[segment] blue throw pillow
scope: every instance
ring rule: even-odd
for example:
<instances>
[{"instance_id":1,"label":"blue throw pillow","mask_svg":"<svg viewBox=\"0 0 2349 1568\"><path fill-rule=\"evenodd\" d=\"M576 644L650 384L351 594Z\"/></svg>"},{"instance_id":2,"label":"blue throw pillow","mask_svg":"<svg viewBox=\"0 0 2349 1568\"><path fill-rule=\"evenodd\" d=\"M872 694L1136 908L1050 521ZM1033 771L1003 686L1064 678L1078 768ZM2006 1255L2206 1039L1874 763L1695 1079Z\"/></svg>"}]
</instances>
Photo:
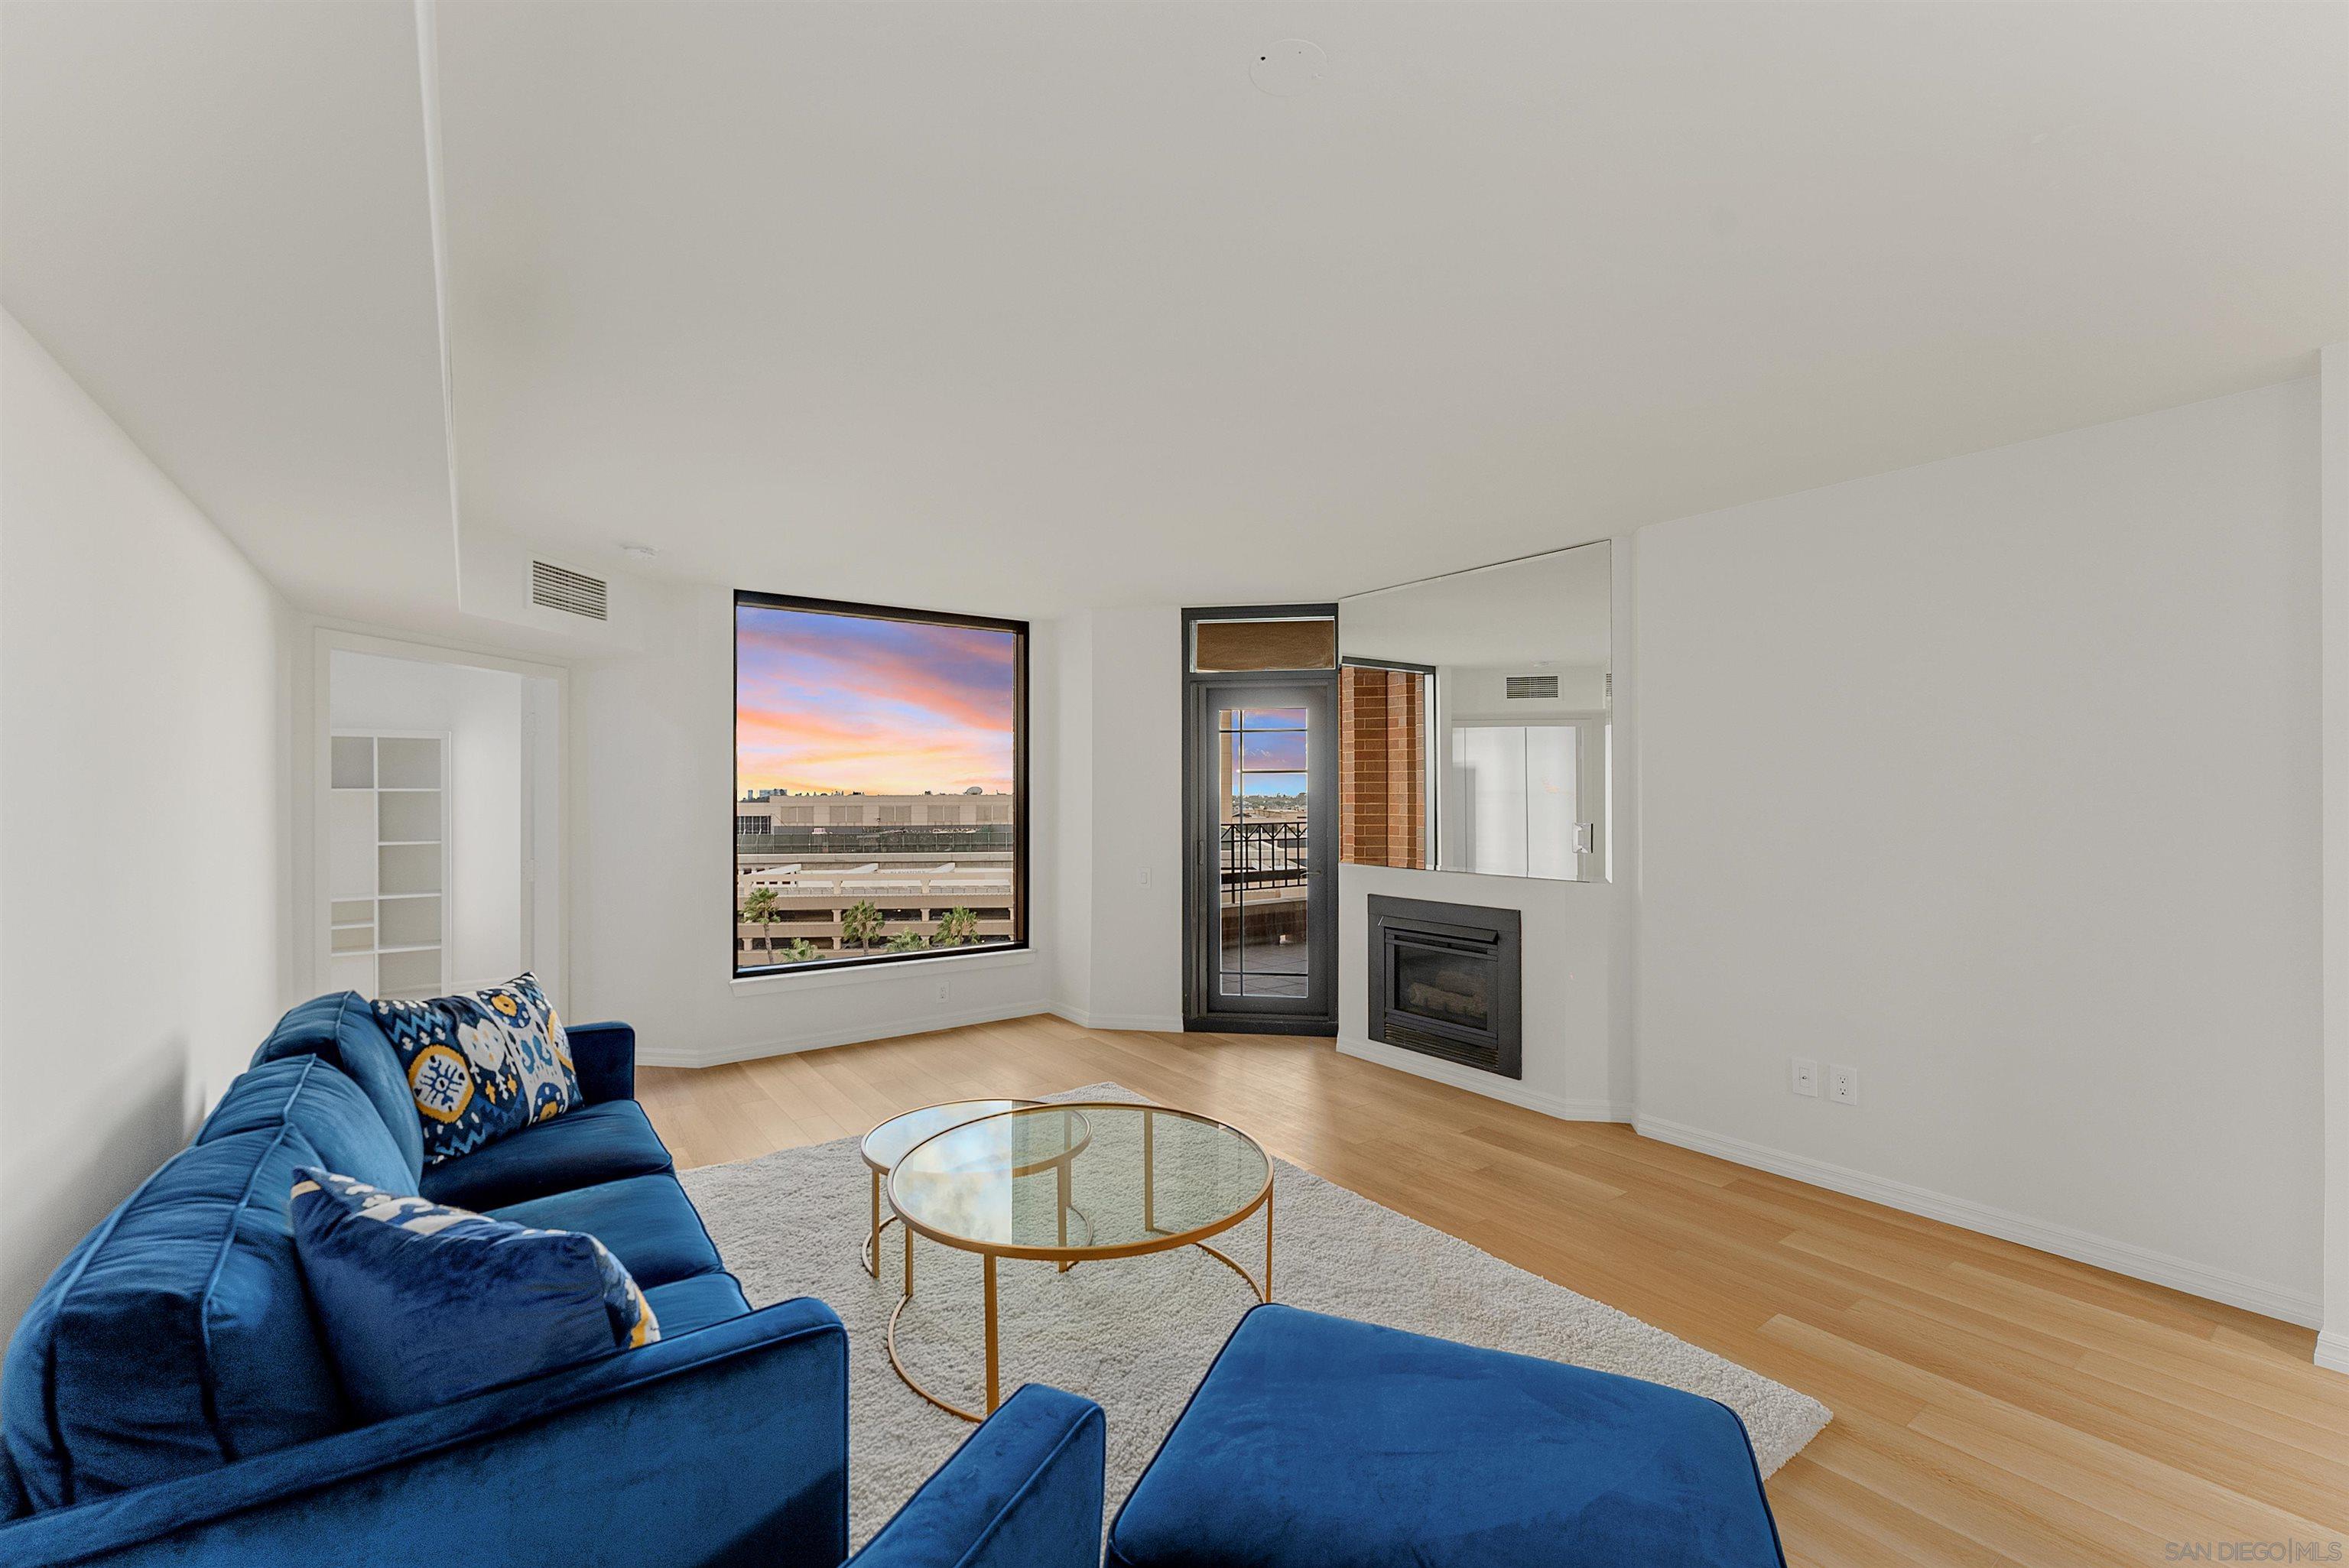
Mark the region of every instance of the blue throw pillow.
<instances>
[{"instance_id":1,"label":"blue throw pillow","mask_svg":"<svg viewBox=\"0 0 2349 1568\"><path fill-rule=\"evenodd\" d=\"M316 1167L302 1167L291 1190L291 1215L296 1253L346 1395L364 1418L377 1419L422 1408L658 1339L657 1317L626 1268L593 1236L573 1232L539 1230L389 1192Z\"/></svg>"},{"instance_id":2,"label":"blue throw pillow","mask_svg":"<svg viewBox=\"0 0 2349 1568\"><path fill-rule=\"evenodd\" d=\"M376 1000L372 1010L398 1056L422 1124L425 1165L432 1165L465 1153L584 1103L562 1023L531 974L477 993L418 1001Z\"/></svg>"}]
</instances>

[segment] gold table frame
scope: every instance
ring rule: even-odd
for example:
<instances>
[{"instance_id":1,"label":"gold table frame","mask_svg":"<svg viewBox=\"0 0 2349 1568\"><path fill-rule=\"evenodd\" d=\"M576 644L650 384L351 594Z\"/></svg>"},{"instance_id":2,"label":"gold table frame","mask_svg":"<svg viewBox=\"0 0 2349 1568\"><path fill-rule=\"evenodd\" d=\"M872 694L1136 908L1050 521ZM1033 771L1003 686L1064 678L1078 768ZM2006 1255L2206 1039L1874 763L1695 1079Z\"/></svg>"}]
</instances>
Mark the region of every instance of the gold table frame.
<instances>
[{"instance_id":1,"label":"gold table frame","mask_svg":"<svg viewBox=\"0 0 2349 1568\"><path fill-rule=\"evenodd\" d=\"M968 1422L980 1423L1000 1405L997 1265L1004 1258L1054 1262L1063 1274L1078 1263L1131 1257L1195 1246L1223 1264L1248 1285L1261 1305L1272 1301L1274 1162L1253 1136L1216 1119L1168 1107L1107 1101L1049 1103L1050 1108L1071 1111L1107 1110L1141 1113L1143 1119L1143 1191L1144 1228L1154 1231L1154 1150L1156 1118L1168 1116L1218 1128L1247 1143L1264 1161L1266 1174L1262 1188L1246 1203L1211 1223L1179 1232L1160 1232L1145 1240L1102 1246L1068 1243L1066 1216L1073 1208L1069 1165L1085 1144L1009 1172L1010 1179L1059 1166L1061 1237L1056 1246L983 1243L938 1231L905 1213L895 1191L895 1170L890 1173L890 1204L900 1221L905 1247L901 1297L891 1312L885 1338L892 1367L909 1388L936 1407ZM914 1238L916 1233L941 1245L979 1255L982 1264L986 1410L980 1414L964 1408L926 1389L906 1368L895 1339L899 1317L914 1298ZM1242 1223L1260 1209L1266 1215L1265 1258L1262 1282L1206 1240ZM1038 1105L989 1114L938 1131L933 1139L996 1118L1031 1113Z\"/></svg>"},{"instance_id":2,"label":"gold table frame","mask_svg":"<svg viewBox=\"0 0 2349 1568\"><path fill-rule=\"evenodd\" d=\"M885 1218L882 1212L883 1185L892 1168L875 1160L870 1151L872 1139L884 1129L905 1119L948 1107L969 1104L999 1103L1015 1109L1031 1109L1047 1102L1013 1097L999 1096L934 1103L900 1113L873 1127L859 1141L859 1156L867 1166L870 1179L870 1221L868 1235L863 1244L861 1261L869 1277L879 1279L878 1248L882 1233L890 1225L900 1222L892 1203L891 1212ZM930 1137L1003 1111L982 1112L931 1132ZM926 1137L907 1147L906 1153L927 1140Z\"/></svg>"}]
</instances>

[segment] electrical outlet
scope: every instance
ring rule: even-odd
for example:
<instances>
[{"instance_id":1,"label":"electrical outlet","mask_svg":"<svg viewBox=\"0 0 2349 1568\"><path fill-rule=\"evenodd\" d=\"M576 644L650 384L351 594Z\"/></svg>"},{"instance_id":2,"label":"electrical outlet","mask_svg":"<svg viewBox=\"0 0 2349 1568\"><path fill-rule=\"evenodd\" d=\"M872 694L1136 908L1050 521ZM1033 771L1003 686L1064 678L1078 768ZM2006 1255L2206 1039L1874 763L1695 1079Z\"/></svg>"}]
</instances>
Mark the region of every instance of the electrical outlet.
<instances>
[{"instance_id":1,"label":"electrical outlet","mask_svg":"<svg viewBox=\"0 0 2349 1568\"><path fill-rule=\"evenodd\" d=\"M937 979L935 985L936 1000L941 1004L949 1001L950 988L950 980L942 977Z\"/></svg>"},{"instance_id":2,"label":"electrical outlet","mask_svg":"<svg viewBox=\"0 0 2349 1568\"><path fill-rule=\"evenodd\" d=\"M1816 1098L1819 1095L1818 1064L1815 1058L1791 1057L1791 1092L1796 1095Z\"/></svg>"},{"instance_id":3,"label":"electrical outlet","mask_svg":"<svg viewBox=\"0 0 2349 1568\"><path fill-rule=\"evenodd\" d=\"M1138 882L1140 886L1146 888L1152 886L1152 872L1150 867L1144 865L1138 870Z\"/></svg>"},{"instance_id":4,"label":"electrical outlet","mask_svg":"<svg viewBox=\"0 0 2349 1568\"><path fill-rule=\"evenodd\" d=\"M1860 1099L1859 1080L1857 1069L1849 1067L1831 1065L1828 1069L1828 1093L1831 1099L1838 1104L1857 1105Z\"/></svg>"}]
</instances>

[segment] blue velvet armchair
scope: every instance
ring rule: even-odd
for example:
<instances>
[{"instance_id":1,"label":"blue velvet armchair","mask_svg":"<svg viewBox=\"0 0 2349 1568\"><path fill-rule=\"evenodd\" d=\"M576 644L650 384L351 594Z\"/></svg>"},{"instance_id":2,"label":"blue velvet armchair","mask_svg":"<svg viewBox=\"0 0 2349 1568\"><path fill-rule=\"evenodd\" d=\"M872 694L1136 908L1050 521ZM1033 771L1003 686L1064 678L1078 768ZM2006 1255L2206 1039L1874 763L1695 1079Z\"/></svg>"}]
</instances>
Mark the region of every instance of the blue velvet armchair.
<instances>
[{"instance_id":1,"label":"blue velvet armchair","mask_svg":"<svg viewBox=\"0 0 2349 1568\"><path fill-rule=\"evenodd\" d=\"M344 1562L397 1568L556 1563L665 1568L836 1568L847 1555L847 1336L829 1306L804 1297L752 1311L708 1237L633 1093L634 1034L625 1024L579 1026L569 1037L586 1105L460 1159L424 1167L415 1112L395 1055L363 1002L348 994L307 1002L283 1020L191 1141L85 1239L46 1285L13 1335L0 1379L0 1563L213 1565ZM664 1328L658 1342L393 1419L359 1422L342 1398L305 1297L285 1212L293 1168L317 1163L392 1190L603 1239L642 1284ZM1103 1430L1098 1408L1058 1390L1032 1387L1014 1396L859 1554L864 1568L1093 1568L1099 1560Z\"/></svg>"}]
</instances>

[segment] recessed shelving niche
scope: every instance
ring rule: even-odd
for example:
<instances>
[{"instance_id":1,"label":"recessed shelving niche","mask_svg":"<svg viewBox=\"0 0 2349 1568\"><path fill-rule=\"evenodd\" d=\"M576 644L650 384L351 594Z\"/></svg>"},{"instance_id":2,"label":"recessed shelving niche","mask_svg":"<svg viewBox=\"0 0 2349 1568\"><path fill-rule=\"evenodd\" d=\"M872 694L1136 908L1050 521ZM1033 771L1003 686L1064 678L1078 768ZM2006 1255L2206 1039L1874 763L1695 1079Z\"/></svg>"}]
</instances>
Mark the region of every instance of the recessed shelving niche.
<instances>
[{"instance_id":1,"label":"recessed shelving niche","mask_svg":"<svg viewBox=\"0 0 2349 1568\"><path fill-rule=\"evenodd\" d=\"M375 997L419 997L440 994L445 977L446 895L449 869L447 737L412 733L337 733L330 738L326 954L329 985Z\"/></svg>"}]
</instances>

